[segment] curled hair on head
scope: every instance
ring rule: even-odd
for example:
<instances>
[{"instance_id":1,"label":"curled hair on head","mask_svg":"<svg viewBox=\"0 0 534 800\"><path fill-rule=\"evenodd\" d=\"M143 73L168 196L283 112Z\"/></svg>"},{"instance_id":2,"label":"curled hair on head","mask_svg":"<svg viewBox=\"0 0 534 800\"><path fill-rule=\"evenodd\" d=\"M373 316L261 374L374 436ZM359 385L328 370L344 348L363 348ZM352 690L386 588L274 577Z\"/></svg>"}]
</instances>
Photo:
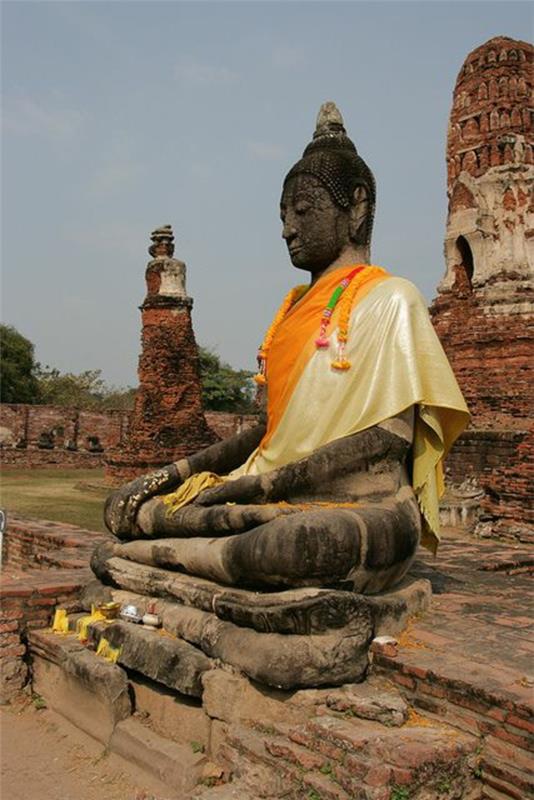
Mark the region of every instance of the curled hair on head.
<instances>
[{"instance_id":1,"label":"curled hair on head","mask_svg":"<svg viewBox=\"0 0 534 800\"><path fill-rule=\"evenodd\" d=\"M363 159L358 154L355 146L346 133L341 115L334 103L324 103L319 112L316 129L312 140L305 149L302 157L289 171L284 181L284 188L288 180L298 175L306 174L313 175L327 189L335 203L342 209L347 211L354 205L354 192L359 187L363 187L366 191L369 206L365 224L361 226L354 244L366 246L370 244L376 203L376 184L373 174Z\"/></svg>"}]
</instances>

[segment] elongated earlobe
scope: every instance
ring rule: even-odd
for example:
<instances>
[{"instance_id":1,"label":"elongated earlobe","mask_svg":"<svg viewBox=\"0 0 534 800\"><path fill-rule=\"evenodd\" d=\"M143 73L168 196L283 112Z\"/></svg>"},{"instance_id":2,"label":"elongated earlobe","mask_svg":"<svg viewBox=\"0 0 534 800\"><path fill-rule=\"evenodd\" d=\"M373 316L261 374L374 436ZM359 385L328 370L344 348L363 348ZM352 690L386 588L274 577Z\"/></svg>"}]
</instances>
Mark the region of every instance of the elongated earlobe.
<instances>
[{"instance_id":1,"label":"elongated earlobe","mask_svg":"<svg viewBox=\"0 0 534 800\"><path fill-rule=\"evenodd\" d=\"M367 191L364 186L358 186L355 190L353 196L353 202L350 213L349 229L349 233L351 240L354 244L366 244L368 213L369 215L369 201Z\"/></svg>"}]
</instances>

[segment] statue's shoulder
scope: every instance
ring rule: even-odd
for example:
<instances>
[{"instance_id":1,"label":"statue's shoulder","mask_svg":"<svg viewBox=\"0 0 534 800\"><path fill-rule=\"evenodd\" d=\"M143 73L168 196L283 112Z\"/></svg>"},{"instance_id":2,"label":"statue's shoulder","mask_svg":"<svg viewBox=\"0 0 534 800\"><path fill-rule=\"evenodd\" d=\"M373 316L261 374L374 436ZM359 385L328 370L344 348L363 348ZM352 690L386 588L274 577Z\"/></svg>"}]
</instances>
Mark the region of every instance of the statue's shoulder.
<instances>
[{"instance_id":1,"label":"statue's shoulder","mask_svg":"<svg viewBox=\"0 0 534 800\"><path fill-rule=\"evenodd\" d=\"M427 304L423 296L417 286L409 280L402 277L392 276L383 281L375 287L374 291L378 297L383 298L394 304L400 309L408 307L410 308L423 306L426 310Z\"/></svg>"}]
</instances>

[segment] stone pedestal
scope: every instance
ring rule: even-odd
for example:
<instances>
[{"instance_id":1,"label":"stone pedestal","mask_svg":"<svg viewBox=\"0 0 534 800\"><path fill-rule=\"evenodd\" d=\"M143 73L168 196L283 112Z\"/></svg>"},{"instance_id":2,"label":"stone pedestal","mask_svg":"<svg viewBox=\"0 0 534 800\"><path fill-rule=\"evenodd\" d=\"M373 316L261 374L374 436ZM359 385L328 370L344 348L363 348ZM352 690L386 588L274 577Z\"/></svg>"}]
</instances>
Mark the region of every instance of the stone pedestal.
<instances>
[{"instance_id":1,"label":"stone pedestal","mask_svg":"<svg viewBox=\"0 0 534 800\"><path fill-rule=\"evenodd\" d=\"M163 629L175 637L181 648L173 657L176 669L182 672L180 652L185 648L188 660L199 674L216 661L237 669L261 684L287 690L362 681L365 677L369 663L368 653L371 640L378 635L400 633L409 617L429 607L431 591L429 581L404 579L394 590L371 597L340 589L301 588L278 591L255 591L224 586L213 581L162 568L144 565L128 559L122 545L107 542L95 550L92 559L92 567L99 580L87 586L81 601L86 608L112 600L122 606L133 605L143 614L150 608L160 617ZM148 665L143 640L144 631L126 623L118 622L107 628L107 638L114 647L121 647L125 666L153 678L155 650ZM166 685L175 685L174 670L167 670ZM101 632L97 625L91 633L97 640Z\"/></svg>"},{"instance_id":2,"label":"stone pedestal","mask_svg":"<svg viewBox=\"0 0 534 800\"><path fill-rule=\"evenodd\" d=\"M198 353L191 320L192 299L185 292L185 265L173 258L172 231L165 227L154 232L151 237L155 242L149 252L156 257L148 263L146 273L147 295L140 309L142 313L142 351L139 362L139 385L128 433L120 445L108 451L105 461L105 472L107 483L116 485L184 457L217 441L217 436L208 426L203 411Z\"/></svg>"}]
</instances>

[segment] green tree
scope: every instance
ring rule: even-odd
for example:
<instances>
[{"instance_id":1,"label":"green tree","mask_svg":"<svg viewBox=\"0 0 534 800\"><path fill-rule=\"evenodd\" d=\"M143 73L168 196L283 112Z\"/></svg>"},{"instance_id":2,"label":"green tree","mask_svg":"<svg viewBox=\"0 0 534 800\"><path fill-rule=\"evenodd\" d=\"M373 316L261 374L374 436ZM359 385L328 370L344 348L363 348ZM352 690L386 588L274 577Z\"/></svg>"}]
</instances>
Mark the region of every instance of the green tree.
<instances>
[{"instance_id":1,"label":"green tree","mask_svg":"<svg viewBox=\"0 0 534 800\"><path fill-rule=\"evenodd\" d=\"M34 355L34 345L12 326L0 325L0 401L7 403L39 403L39 387L36 375L37 366Z\"/></svg>"},{"instance_id":2,"label":"green tree","mask_svg":"<svg viewBox=\"0 0 534 800\"><path fill-rule=\"evenodd\" d=\"M237 413L253 413L255 409L253 403L254 391L251 372L244 370L235 370L229 365L221 361L218 355L210 349L199 347L199 354L204 408L208 410L225 411Z\"/></svg>"},{"instance_id":3,"label":"green tree","mask_svg":"<svg viewBox=\"0 0 534 800\"><path fill-rule=\"evenodd\" d=\"M62 373L55 368L45 367L38 370L38 378L41 402L45 404L74 407L79 409L92 410L128 409L132 408L136 390L130 388L123 389L115 387L108 387L101 375L101 370L87 370L78 374L72 373Z\"/></svg>"}]
</instances>

